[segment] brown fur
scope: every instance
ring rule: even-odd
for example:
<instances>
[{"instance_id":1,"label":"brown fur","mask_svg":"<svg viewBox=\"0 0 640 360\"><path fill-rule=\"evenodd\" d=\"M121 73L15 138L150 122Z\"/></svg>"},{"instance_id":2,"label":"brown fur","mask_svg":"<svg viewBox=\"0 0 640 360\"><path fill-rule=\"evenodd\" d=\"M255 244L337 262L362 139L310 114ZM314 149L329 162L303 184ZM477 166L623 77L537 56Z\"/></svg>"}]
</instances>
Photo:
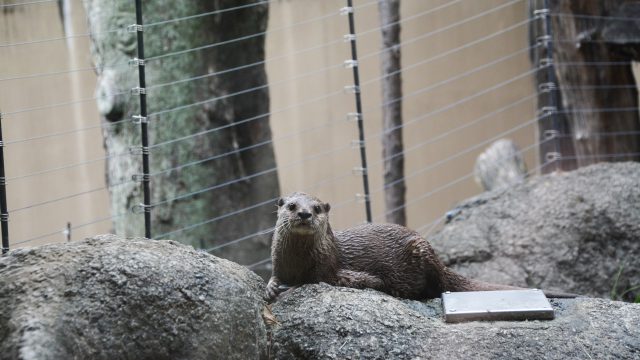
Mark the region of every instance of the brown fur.
<instances>
[{"instance_id":1,"label":"brown fur","mask_svg":"<svg viewBox=\"0 0 640 360\"><path fill-rule=\"evenodd\" d=\"M266 300L273 300L288 287L311 283L323 282L334 285L356 288L372 288L397 297L412 299L423 299L439 297L445 291L471 291L521 289L516 287L485 283L466 278L445 267L426 239L416 232L400 225L390 224L365 224L334 233L330 227L328 213L331 207L317 198L303 193L294 193L278 200L278 217L272 243L272 254L273 272L266 291Z\"/></svg>"}]
</instances>

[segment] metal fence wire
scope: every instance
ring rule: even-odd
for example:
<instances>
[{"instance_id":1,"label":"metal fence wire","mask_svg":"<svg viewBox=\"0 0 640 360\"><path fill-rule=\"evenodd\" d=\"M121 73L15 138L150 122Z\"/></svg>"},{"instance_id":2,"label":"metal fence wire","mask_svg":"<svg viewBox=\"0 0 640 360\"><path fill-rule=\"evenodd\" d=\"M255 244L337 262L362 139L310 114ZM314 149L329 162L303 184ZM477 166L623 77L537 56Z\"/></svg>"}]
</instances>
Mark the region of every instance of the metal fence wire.
<instances>
[{"instance_id":1,"label":"metal fence wire","mask_svg":"<svg viewBox=\"0 0 640 360\"><path fill-rule=\"evenodd\" d=\"M283 193L300 190L316 193L331 203L334 228L343 228L365 221L382 221L398 208L384 208L384 191L401 180L407 184L407 200L400 208L407 210L409 226L427 235L442 224L446 210L482 190L474 184L473 164L477 156L497 139L509 138L519 145L531 176L561 169L562 161L586 160L590 155L566 152L562 144L573 135L559 131L561 119L583 113L637 114L637 106L596 106L588 108L563 108L560 96L575 90L606 94L614 90L637 94L636 84L560 84L556 73L560 67L632 68L631 60L592 59L566 62L554 57L557 45L577 39L554 37L554 25L569 17L596 20L637 21L629 18L552 12L548 0L450 0L403 0L401 20L402 38L395 48L380 47L378 0L278 1L237 1L234 6L193 14L146 14L141 0L135 0L135 12L122 17L133 21L92 33L84 24L89 23L81 0L0 1L0 16L6 24L0 44L0 214L3 254L11 248L65 241L112 230L114 223L128 217L143 217L143 225L135 235L148 238L180 240L196 228L231 219L242 225L253 210L275 203L276 198L265 198L247 206L222 208L212 217L197 217L168 229L152 222L152 213L166 206L276 174ZM164 48L145 58L145 34L197 20L221 18L259 6L270 6L268 29L187 48ZM269 89L270 103L268 111L160 141L149 135L151 126L170 126L167 116L253 94ZM180 182L179 172L273 146L278 165L178 193L156 188L153 180L168 176ZM225 68L199 72L196 66L190 76L155 83L146 76L148 69L206 50L220 49L266 36L266 54L262 60L246 63L239 60ZM207 136L266 119L270 122L273 134L269 139L153 169L149 159L178 145L196 148ZM240 87L236 91L182 104L153 103L153 94L216 77L242 74L258 67L265 67L270 81L264 85ZM380 127L383 107L402 102L404 147L397 155L405 158L405 172L398 181L383 183L384 163L391 158L382 156L381 139L394 130ZM90 39L111 35L136 36L129 61L96 65L90 51ZM380 55L393 50L402 55L402 97L381 101L382 82L392 75L380 71ZM139 104L133 119L101 120L97 103L104 98L120 97ZM104 134L123 125L140 127L136 147L107 153L102 146ZM111 93L90 95L98 72L106 70L138 79L134 89L116 89ZM254 238L268 238L273 227L268 227L199 245L206 251L218 255ZM130 185L138 186L139 206L114 208L108 200ZM105 180L105 164L141 164L131 179ZM48 29L18 25L39 20L60 12L63 25ZM636 152L598 154L598 160L613 161L640 156ZM598 137L638 137L639 130L598 132ZM244 263L251 268L268 265L267 257ZM586 39L581 44L597 43L600 39Z\"/></svg>"}]
</instances>

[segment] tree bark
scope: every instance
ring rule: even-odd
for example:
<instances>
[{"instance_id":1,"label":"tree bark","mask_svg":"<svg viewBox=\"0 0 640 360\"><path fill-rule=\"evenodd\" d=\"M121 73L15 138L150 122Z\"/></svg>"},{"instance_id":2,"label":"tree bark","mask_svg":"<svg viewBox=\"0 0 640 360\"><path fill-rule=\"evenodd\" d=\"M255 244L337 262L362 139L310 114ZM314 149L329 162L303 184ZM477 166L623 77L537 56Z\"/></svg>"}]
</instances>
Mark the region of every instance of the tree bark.
<instances>
[{"instance_id":1,"label":"tree bark","mask_svg":"<svg viewBox=\"0 0 640 360\"><path fill-rule=\"evenodd\" d=\"M557 80L561 95L560 120L566 116L567 123L558 120L560 135L561 169L567 170L603 161L622 161L639 160L640 146L637 90L630 62L637 59L638 35L629 40L628 34L639 31L627 23L624 34L610 31L616 20L609 17L631 16L622 8L626 5L619 1L551 0L551 31L554 49L553 58ZM541 147L541 163L545 162L544 155L552 142L545 142ZM540 123L541 132L548 128L549 120L542 119ZM566 142L570 138L572 147Z\"/></svg>"},{"instance_id":2,"label":"tree bark","mask_svg":"<svg viewBox=\"0 0 640 360\"><path fill-rule=\"evenodd\" d=\"M254 2L238 0L221 0L212 2L189 1L185 2L161 1L143 2L144 38L151 147L151 175L152 209L152 233L154 237L169 238L199 247L208 248L257 233L274 224L272 199L278 196L279 189L269 123L269 97L264 63L223 74L195 79L160 87L158 85L213 73L264 60L264 35L193 51L188 50L266 31L269 7L263 4L227 12L158 25L154 22L224 9ZM125 63L136 56L136 35L125 31L107 32L112 29L122 29L135 22L133 2L84 0L93 36L92 49L99 76L97 90L99 108L109 126L103 131L107 154L127 154L131 146L140 146L140 129L127 120L140 111L138 98L127 93L128 89L138 86L137 71ZM125 155L109 158L107 172L113 216L124 213L141 201L141 184L129 182L132 175L141 173L141 157ZM269 235L255 236L218 250L215 254L247 265L269 257ZM129 214L114 220L115 233L122 235L142 235L143 216ZM157 56L184 50L184 53L153 59ZM109 96L122 91L126 93L116 96Z\"/></svg>"},{"instance_id":3,"label":"tree bark","mask_svg":"<svg viewBox=\"0 0 640 360\"><path fill-rule=\"evenodd\" d=\"M383 135L382 139L383 155L386 218L386 222L406 225L405 197L406 189L404 177L404 159L402 133L402 89L400 39L400 0L379 0L379 7L380 21L382 28L382 51L381 55L382 75L383 127Z\"/></svg>"}]
</instances>

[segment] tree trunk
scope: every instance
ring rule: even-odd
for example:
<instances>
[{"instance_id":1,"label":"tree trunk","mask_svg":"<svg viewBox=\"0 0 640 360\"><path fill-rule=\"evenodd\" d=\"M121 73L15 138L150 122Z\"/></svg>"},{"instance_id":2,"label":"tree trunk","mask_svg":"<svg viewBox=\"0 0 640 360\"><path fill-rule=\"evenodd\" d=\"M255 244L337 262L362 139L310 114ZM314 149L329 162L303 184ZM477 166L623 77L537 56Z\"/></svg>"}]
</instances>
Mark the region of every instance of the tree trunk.
<instances>
[{"instance_id":1,"label":"tree trunk","mask_svg":"<svg viewBox=\"0 0 640 360\"><path fill-rule=\"evenodd\" d=\"M277 196L279 189L268 117L269 100L264 63L220 75L210 76L158 87L163 84L258 62L264 60L264 35L194 51L187 50L266 31L269 6L260 4L242 9L157 25L153 22L209 12L251 3L240 0L223 0L211 2L190 1L184 2L163 1L143 2L144 36L149 122L151 170L152 213L152 236L158 238L170 238L199 247L208 248L260 232L274 225L272 200ZM93 36L93 53L99 76L97 91L99 108L109 126L104 129L105 148L109 154L128 154L130 147L140 146L140 128L129 121L132 115L139 114L139 98L129 95L128 90L139 85L136 69L125 64L136 55L136 34L123 31L107 32L112 29L123 29L136 22L133 2L84 0ZM141 172L141 156L124 155L109 158L107 173L113 215L122 214L141 202L141 185L129 181L133 175ZM256 262L269 257L269 235L260 235L225 247L213 253L245 264ZM143 235L143 216L130 214L114 219L115 233L122 235ZM184 53L166 56L161 55L184 50ZM232 94L257 87L241 95ZM122 91L123 95L109 96ZM211 100L226 95L223 99Z\"/></svg>"},{"instance_id":2,"label":"tree trunk","mask_svg":"<svg viewBox=\"0 0 640 360\"><path fill-rule=\"evenodd\" d=\"M404 161L402 131L402 92L400 38L400 0L380 0L378 4L382 29L382 46L381 61L383 78L382 83L383 121L383 135L382 140L383 152L386 222L406 225L405 197L406 189L404 178Z\"/></svg>"},{"instance_id":3,"label":"tree trunk","mask_svg":"<svg viewBox=\"0 0 640 360\"><path fill-rule=\"evenodd\" d=\"M621 161L638 160L640 151L640 123L638 119L638 96L634 78L631 68L631 61L636 56L637 38L632 42L619 42L617 38L635 31L634 27L625 26L628 31L617 35L609 30L614 20L606 17L622 16L627 13L621 10L624 4L619 1L595 1L551 0L551 31L554 49L553 58L562 104L560 111L565 114L568 120L568 125L561 129L561 139L568 138L564 132L568 126L575 156L563 146L560 151L564 160L575 160L575 165L579 167L603 161ZM566 168L564 161L562 168L566 170L573 166ZM545 126L541 119L541 130Z\"/></svg>"}]
</instances>

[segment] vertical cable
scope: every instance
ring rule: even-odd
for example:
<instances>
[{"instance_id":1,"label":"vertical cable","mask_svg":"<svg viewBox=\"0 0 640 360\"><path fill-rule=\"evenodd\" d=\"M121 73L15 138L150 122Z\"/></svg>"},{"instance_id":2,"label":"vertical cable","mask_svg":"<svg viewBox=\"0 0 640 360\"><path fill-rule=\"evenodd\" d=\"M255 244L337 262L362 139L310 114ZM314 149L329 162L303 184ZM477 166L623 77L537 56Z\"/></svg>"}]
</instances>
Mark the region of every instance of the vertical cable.
<instances>
[{"instance_id":1,"label":"vertical cable","mask_svg":"<svg viewBox=\"0 0 640 360\"><path fill-rule=\"evenodd\" d=\"M544 34L538 38L538 42L543 45L546 53L545 58L541 59L540 67L546 67L546 82L540 84L540 90L547 93L547 104L540 109L541 114L551 123L551 130L547 130L543 135L544 139L548 141L554 139L554 151L549 153L544 154L545 158L545 162L551 162L555 172L561 168L560 160L562 156L559 143L560 139L560 125L558 119L558 89L553 58L553 37L549 1L543 0L544 9L534 11L534 15L543 21Z\"/></svg>"},{"instance_id":2,"label":"vertical cable","mask_svg":"<svg viewBox=\"0 0 640 360\"><path fill-rule=\"evenodd\" d=\"M141 204L144 213L145 233L146 238L151 239L151 232L150 183L149 149L148 132L146 93L145 66L144 53L143 24L141 0L135 0L136 16L136 23L132 28L137 34L137 49L138 57L132 61L138 66L139 82L139 87L132 92L140 97L140 116L133 116L138 119L141 127L141 136L142 146L141 150L143 167L143 172L140 179L143 186L143 204Z\"/></svg>"},{"instance_id":3,"label":"vertical cable","mask_svg":"<svg viewBox=\"0 0 640 360\"><path fill-rule=\"evenodd\" d=\"M345 38L349 40L351 45L351 60L346 62L353 70L354 85L352 89L355 96L356 108L355 117L357 121L359 134L359 144L361 160L364 196L367 222L372 222L370 199L370 193L368 179L368 171L366 157L366 151L363 119L360 86L359 71L356 44L355 25L352 0L347 0L347 7L341 10L341 14L347 14L349 23L349 34Z\"/></svg>"},{"instance_id":4,"label":"vertical cable","mask_svg":"<svg viewBox=\"0 0 640 360\"><path fill-rule=\"evenodd\" d=\"M6 180L4 162L4 145L2 133L2 113L0 113L0 218L2 241L2 254L8 253L9 247L8 219L7 203L6 192Z\"/></svg>"}]
</instances>

